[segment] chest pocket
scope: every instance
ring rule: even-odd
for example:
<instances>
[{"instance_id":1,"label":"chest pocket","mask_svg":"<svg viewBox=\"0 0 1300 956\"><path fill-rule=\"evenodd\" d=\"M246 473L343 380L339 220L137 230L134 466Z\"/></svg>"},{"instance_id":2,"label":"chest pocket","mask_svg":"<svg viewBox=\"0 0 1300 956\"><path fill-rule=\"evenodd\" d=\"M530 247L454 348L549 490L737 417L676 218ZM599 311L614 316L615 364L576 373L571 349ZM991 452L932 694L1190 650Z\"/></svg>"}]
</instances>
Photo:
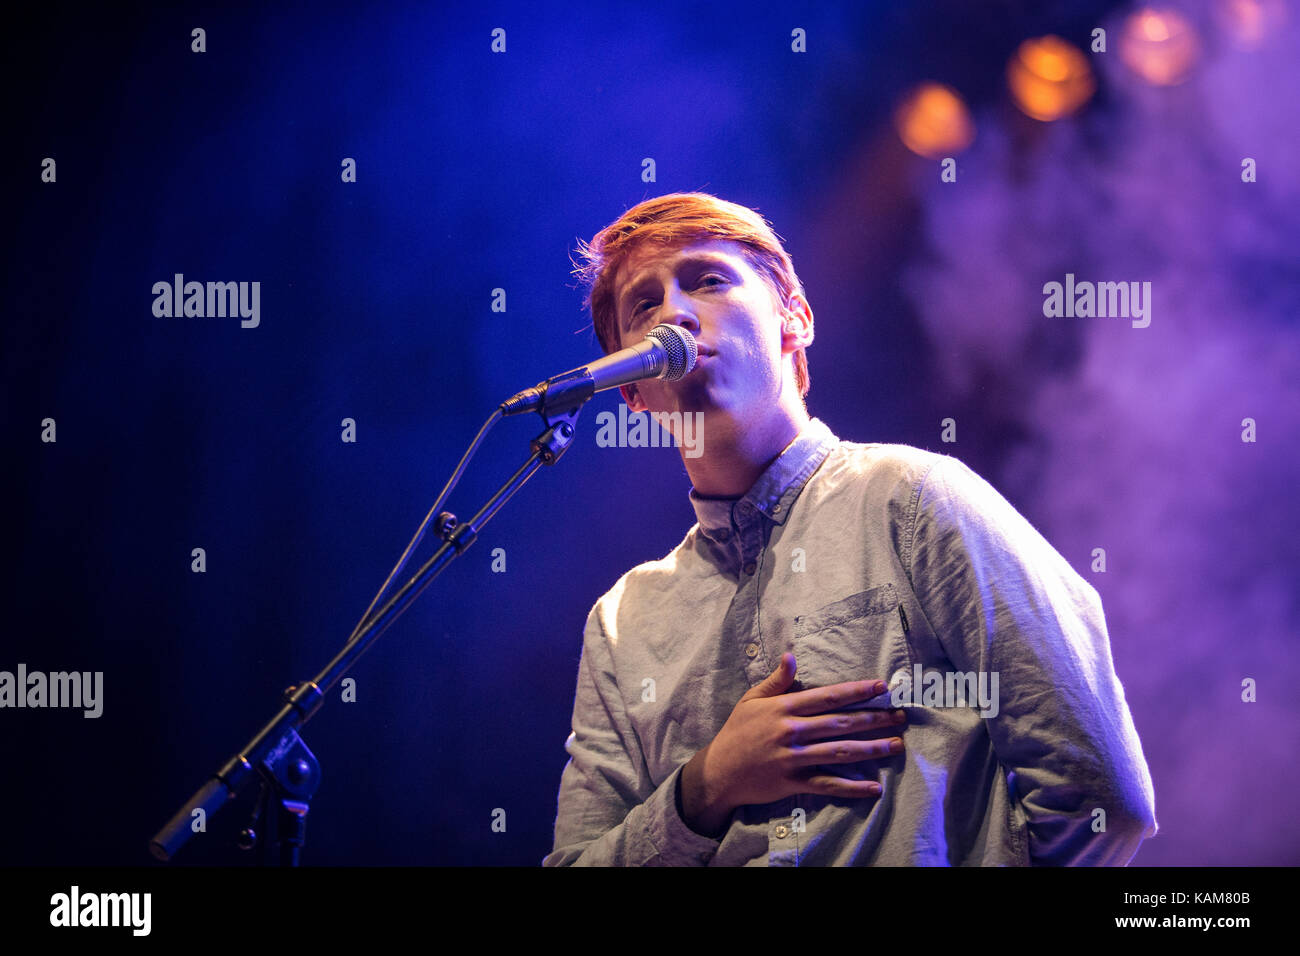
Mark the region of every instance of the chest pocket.
<instances>
[{"instance_id":1,"label":"chest pocket","mask_svg":"<svg viewBox=\"0 0 1300 956\"><path fill-rule=\"evenodd\" d=\"M897 591L891 582L854 594L797 617L792 622L792 649L798 664L797 678L801 688L806 689L849 681L879 679L888 682L898 670L910 668L911 662Z\"/></svg>"}]
</instances>

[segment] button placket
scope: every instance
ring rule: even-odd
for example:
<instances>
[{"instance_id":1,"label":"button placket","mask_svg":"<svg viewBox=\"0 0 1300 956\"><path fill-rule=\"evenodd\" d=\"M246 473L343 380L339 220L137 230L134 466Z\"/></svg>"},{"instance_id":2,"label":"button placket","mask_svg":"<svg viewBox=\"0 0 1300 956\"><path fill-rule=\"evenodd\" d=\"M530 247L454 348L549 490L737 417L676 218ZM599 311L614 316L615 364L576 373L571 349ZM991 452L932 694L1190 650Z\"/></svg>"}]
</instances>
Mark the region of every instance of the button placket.
<instances>
[{"instance_id":1,"label":"button placket","mask_svg":"<svg viewBox=\"0 0 1300 956\"><path fill-rule=\"evenodd\" d=\"M737 509L742 516L738 522L740 537L740 555L742 563L741 570L745 578L752 578L758 567L758 558L763 546L763 535L762 516L747 502L742 502Z\"/></svg>"},{"instance_id":2,"label":"button placket","mask_svg":"<svg viewBox=\"0 0 1300 956\"><path fill-rule=\"evenodd\" d=\"M742 501L736 506L733 521L736 531L734 542L738 570L737 593L742 597L750 615L749 640L743 647L743 652L748 663L746 669L752 687L766 677L771 668L765 658L758 623L758 604L759 596L758 583L755 573L757 569L756 555L761 552L763 532L762 516L748 501Z\"/></svg>"}]
</instances>

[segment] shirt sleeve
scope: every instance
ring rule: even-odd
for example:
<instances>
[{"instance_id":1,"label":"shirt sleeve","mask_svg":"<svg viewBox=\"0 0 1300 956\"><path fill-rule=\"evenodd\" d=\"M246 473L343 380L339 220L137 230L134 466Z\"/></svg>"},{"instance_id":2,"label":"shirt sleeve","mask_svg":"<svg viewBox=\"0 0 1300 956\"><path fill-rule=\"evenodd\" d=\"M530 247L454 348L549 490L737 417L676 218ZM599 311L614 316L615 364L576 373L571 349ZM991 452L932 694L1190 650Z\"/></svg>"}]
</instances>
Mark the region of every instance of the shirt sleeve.
<instances>
[{"instance_id":1,"label":"shirt sleeve","mask_svg":"<svg viewBox=\"0 0 1300 956\"><path fill-rule=\"evenodd\" d=\"M1101 601L1097 593L1002 495L959 460L943 456L928 472L917 493L909 566L915 591L928 622L957 670L998 674L998 710L984 719L999 761L1011 773L1012 792L1027 817L1031 862L1038 865L1128 865L1143 839L1157 834L1152 782L1121 684L1115 673Z\"/></svg>"},{"instance_id":2,"label":"shirt sleeve","mask_svg":"<svg viewBox=\"0 0 1300 956\"><path fill-rule=\"evenodd\" d=\"M656 787L650 779L635 730L629 721L615 677L607 639L596 608L587 623L575 697L571 732L564 747L570 757L561 777L553 850L543 861L544 866L590 865L599 866L700 866L711 862L720 842L693 832L681 819L676 798L681 765Z\"/></svg>"}]
</instances>

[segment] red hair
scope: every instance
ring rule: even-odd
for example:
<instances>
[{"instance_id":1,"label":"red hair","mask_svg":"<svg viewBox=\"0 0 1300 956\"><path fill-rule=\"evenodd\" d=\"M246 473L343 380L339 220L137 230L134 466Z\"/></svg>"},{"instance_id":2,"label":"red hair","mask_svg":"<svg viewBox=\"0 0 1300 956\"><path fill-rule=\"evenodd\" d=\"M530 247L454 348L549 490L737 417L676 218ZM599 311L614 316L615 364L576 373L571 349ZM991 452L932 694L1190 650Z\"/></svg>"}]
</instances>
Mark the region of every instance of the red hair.
<instances>
[{"instance_id":1,"label":"red hair","mask_svg":"<svg viewBox=\"0 0 1300 956\"><path fill-rule=\"evenodd\" d=\"M804 293L790 258L768 221L753 210L702 192L671 194L647 200L626 211L620 218L603 229L589 243L579 240L573 273L588 290L583 306L591 308L594 330L606 355L620 348L613 288L616 274L631 253L649 243L665 249L678 248L697 241L724 240L738 242L748 263L769 286L779 307L785 309L794 295ZM794 352L795 381L802 397L810 390L810 380L804 348Z\"/></svg>"}]
</instances>

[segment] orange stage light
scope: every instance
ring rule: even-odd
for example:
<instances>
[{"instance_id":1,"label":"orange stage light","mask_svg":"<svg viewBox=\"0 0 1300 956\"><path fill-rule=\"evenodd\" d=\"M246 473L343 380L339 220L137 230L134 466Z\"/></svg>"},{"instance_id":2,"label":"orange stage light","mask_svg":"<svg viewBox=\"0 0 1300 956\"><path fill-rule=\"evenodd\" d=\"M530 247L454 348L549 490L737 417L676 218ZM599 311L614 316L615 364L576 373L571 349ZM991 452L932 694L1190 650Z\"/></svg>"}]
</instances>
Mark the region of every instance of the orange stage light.
<instances>
[{"instance_id":1,"label":"orange stage light","mask_svg":"<svg viewBox=\"0 0 1300 956\"><path fill-rule=\"evenodd\" d=\"M974 138L975 129L964 101L954 90L941 84L929 82L918 87L904 99L895 114L895 123L899 136L908 149L922 156L933 159L954 155L968 147Z\"/></svg>"},{"instance_id":2,"label":"orange stage light","mask_svg":"<svg viewBox=\"0 0 1300 956\"><path fill-rule=\"evenodd\" d=\"M1090 99L1096 89L1090 65L1083 53L1060 37L1049 35L1025 40L1020 46L1008 66L1008 86L1018 107L1029 116L1042 121L1052 121L1074 113Z\"/></svg>"}]
</instances>

